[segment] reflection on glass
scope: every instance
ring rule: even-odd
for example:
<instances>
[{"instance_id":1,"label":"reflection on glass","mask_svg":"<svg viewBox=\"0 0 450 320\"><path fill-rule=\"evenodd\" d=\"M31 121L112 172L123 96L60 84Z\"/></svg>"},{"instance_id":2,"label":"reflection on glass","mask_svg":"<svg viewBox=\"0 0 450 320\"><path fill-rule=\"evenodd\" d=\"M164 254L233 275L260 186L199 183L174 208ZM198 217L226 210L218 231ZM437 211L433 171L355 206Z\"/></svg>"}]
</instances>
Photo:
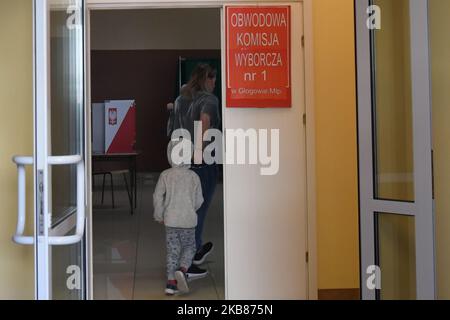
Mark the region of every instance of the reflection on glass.
<instances>
[{"instance_id":1,"label":"reflection on glass","mask_svg":"<svg viewBox=\"0 0 450 320\"><path fill-rule=\"evenodd\" d=\"M381 283L380 298L383 300L403 300L416 299L416 271L415 248L415 217L391 214L379 213L376 215L377 237L378 251L377 249L378 264L381 270Z\"/></svg>"},{"instance_id":2,"label":"reflection on glass","mask_svg":"<svg viewBox=\"0 0 450 320\"><path fill-rule=\"evenodd\" d=\"M83 111L83 35L80 23L82 11L80 0L51 0L50 5L50 43L51 95L51 137L52 155L68 155L81 154L82 150L81 146L83 133L82 121ZM76 166L53 166L52 171L52 223L56 222L74 210L76 203Z\"/></svg>"},{"instance_id":3,"label":"reflection on glass","mask_svg":"<svg viewBox=\"0 0 450 320\"><path fill-rule=\"evenodd\" d=\"M82 266L83 248L83 243L82 242L69 246L54 246L51 248L52 252L52 300L79 300L84 299L83 294L83 288L85 279L84 270ZM75 233L75 228L71 233L71 234Z\"/></svg>"},{"instance_id":4,"label":"reflection on glass","mask_svg":"<svg viewBox=\"0 0 450 320\"><path fill-rule=\"evenodd\" d=\"M376 148L375 153L375 170L374 177L376 198L383 199L405 201L414 201L413 157L412 116L411 85L410 33L409 0L374 0L373 4L380 6L382 14L381 30L374 30L372 34L373 38L373 68L374 91L373 95L374 109L374 131Z\"/></svg>"},{"instance_id":5,"label":"reflection on glass","mask_svg":"<svg viewBox=\"0 0 450 320\"><path fill-rule=\"evenodd\" d=\"M83 144L83 94L84 87L83 74L83 29L81 23L83 9L81 0L50 0L50 64L51 98L50 103L51 125L51 155L56 156L82 154ZM70 246L51 246L51 277L52 299L61 300L83 298L84 273L83 262L83 242ZM69 215L76 213L76 165L68 166L53 166L51 171L52 187L52 225L62 222L61 226L71 221L63 219ZM73 230L66 234L74 234L76 230ZM57 234L61 236L65 234Z\"/></svg>"},{"instance_id":6,"label":"reflection on glass","mask_svg":"<svg viewBox=\"0 0 450 320\"><path fill-rule=\"evenodd\" d=\"M438 299L450 299L450 220L450 124L450 53L450 43L447 39L450 31L450 20L448 16L450 9L450 1L440 0L429 0L429 22L431 65L432 87L432 130L433 142L435 213L435 228L437 292Z\"/></svg>"}]
</instances>

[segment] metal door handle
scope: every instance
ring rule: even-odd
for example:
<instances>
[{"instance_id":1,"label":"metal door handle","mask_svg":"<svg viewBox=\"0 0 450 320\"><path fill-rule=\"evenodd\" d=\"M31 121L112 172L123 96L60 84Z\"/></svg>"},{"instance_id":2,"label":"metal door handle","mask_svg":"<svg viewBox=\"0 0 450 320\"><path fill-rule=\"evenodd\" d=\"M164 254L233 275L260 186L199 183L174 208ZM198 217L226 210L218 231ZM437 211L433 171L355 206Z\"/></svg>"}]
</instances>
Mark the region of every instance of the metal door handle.
<instances>
[{"instance_id":1,"label":"metal door handle","mask_svg":"<svg viewBox=\"0 0 450 320\"><path fill-rule=\"evenodd\" d=\"M15 243L23 245L34 245L34 237L30 236L24 236L25 225L26 217L26 176L25 165L33 165L33 158L25 156L13 156L13 162L17 165L18 175L18 221L15 235L11 238Z\"/></svg>"},{"instance_id":2,"label":"metal door handle","mask_svg":"<svg viewBox=\"0 0 450 320\"><path fill-rule=\"evenodd\" d=\"M85 169L83 160L82 156L78 155L73 155L69 156L52 156L48 157L48 165L68 165L77 164L77 210L76 231L74 235L68 236L48 236L49 245L70 245L75 244L81 241L83 237L84 233L85 225L85 194L84 190L85 174Z\"/></svg>"},{"instance_id":3,"label":"metal door handle","mask_svg":"<svg viewBox=\"0 0 450 320\"><path fill-rule=\"evenodd\" d=\"M85 169L82 156L78 155L74 155L70 156L52 156L48 157L48 165L68 165L77 164L77 214L76 231L74 235L68 236L52 236L48 237L49 245L68 245L75 244L81 241L84 235L85 223L85 194L84 190L85 174ZM33 165L34 162L32 157L15 156L12 161L16 163L18 171L18 220L16 232L12 239L15 243L23 245L34 245L34 237L23 235L25 229L26 211L26 178L25 165Z\"/></svg>"}]
</instances>

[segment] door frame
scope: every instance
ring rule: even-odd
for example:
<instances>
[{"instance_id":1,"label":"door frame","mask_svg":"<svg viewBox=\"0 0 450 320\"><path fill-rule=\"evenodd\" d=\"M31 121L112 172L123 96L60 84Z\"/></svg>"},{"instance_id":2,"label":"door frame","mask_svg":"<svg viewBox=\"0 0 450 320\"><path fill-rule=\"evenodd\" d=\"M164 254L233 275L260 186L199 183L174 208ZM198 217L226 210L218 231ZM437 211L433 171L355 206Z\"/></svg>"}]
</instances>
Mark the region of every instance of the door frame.
<instances>
[{"instance_id":1,"label":"door frame","mask_svg":"<svg viewBox=\"0 0 450 320\"><path fill-rule=\"evenodd\" d=\"M414 202L407 202L391 200L375 199L375 162L374 153L375 143L373 139L374 132L373 125L373 85L371 31L365 26L368 19L367 9L371 2L367 0L355 0L355 13L357 81L359 172L360 250L361 291L363 299L372 300L377 298L377 290L370 290L366 284L372 274L366 269L370 266L375 266L377 262L375 226L374 216L378 213L389 213L415 217L416 290L416 299L435 299L436 295L434 243L434 212L432 189L431 121L431 105L429 53L428 48L428 18L427 1L419 0L410 0L411 69L412 109L414 181Z\"/></svg>"},{"instance_id":2,"label":"door frame","mask_svg":"<svg viewBox=\"0 0 450 320\"><path fill-rule=\"evenodd\" d=\"M318 300L317 261L316 201L315 140L314 83L313 19L313 0L291 0L278 3L279 5L303 2L304 45L305 97L306 122L305 126L306 134L306 192L305 199L307 200L306 211L307 227L306 225L307 271L308 282L306 288L308 300ZM86 60L86 106L86 123L90 123L91 99L91 71L90 48L90 23L91 11L98 10L150 9L175 9L198 8L213 8L222 9L225 4L248 4L277 2L277 0L261 0L255 1L225 0L179 0L175 2L171 0L136 0L132 1L122 0L107 1L101 0L86 0L86 46L85 50ZM93 299L93 258L92 211L91 194L88 198L86 233L87 231L88 273L88 299ZM87 148L86 152L87 156L86 168L88 185L91 185L91 161L92 151L90 147L91 141L86 141ZM221 32L222 36L221 43L223 43L225 31L221 22ZM225 278L225 299L228 299L227 281ZM226 94L223 95L221 104L225 105ZM225 271L227 269L226 247L225 249ZM224 220L226 220L226 206L224 202ZM91 126L88 126L88 136L91 137ZM227 236L225 227L224 234L225 240Z\"/></svg>"}]
</instances>

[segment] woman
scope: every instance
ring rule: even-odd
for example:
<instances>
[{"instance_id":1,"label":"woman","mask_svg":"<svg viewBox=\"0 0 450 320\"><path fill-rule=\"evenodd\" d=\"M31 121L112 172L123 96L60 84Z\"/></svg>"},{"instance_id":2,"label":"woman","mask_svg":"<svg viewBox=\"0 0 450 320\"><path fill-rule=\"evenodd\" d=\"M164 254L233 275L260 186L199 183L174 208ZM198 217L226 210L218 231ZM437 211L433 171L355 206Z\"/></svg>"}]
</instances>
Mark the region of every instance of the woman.
<instances>
[{"instance_id":1,"label":"woman","mask_svg":"<svg viewBox=\"0 0 450 320\"><path fill-rule=\"evenodd\" d=\"M176 100L173 109L173 113L169 121L168 132L170 135L175 130L181 128L188 130L191 136L191 139L196 147L194 151L194 164L190 167L200 178L204 200L203 204L197 212L198 220L195 234L197 251L192 264L187 273L189 278L203 277L207 275L207 271L196 267L203 263L208 255L212 252L213 246L211 242L204 244L202 237L204 221L215 190L217 178L217 168L216 164L209 165L204 163L202 155L204 149L210 142L203 142L202 137L207 129L220 129L219 100L213 93L215 86L217 72L207 64L199 64L194 70L188 83L182 87L180 96ZM200 121L202 125L202 132L195 135L195 126L194 125L196 121ZM198 143L192 140L197 136Z\"/></svg>"}]
</instances>

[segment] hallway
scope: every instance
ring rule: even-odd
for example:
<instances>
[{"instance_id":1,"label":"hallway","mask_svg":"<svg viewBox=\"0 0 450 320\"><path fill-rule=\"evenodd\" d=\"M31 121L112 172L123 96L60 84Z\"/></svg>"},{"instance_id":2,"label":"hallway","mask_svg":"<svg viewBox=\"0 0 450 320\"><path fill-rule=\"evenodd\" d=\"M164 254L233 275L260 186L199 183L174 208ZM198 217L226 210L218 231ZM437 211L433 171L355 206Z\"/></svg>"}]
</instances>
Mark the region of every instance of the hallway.
<instances>
[{"instance_id":1,"label":"hallway","mask_svg":"<svg viewBox=\"0 0 450 320\"><path fill-rule=\"evenodd\" d=\"M114 182L115 209L112 209L110 188L108 177L106 181L104 205L101 205L101 177L97 177L93 195L94 298L101 300L155 300L166 299L209 300L224 299L224 261L223 204L223 185L219 181L205 224L204 241L212 241L215 245L214 250L202 267L209 271L209 275L205 278L190 282L191 293L184 295L169 297L164 294L165 282L165 238L164 227L153 221L153 213L152 196L159 174L146 173L138 176L138 205L133 216L131 215L122 176L116 176Z\"/></svg>"}]
</instances>

